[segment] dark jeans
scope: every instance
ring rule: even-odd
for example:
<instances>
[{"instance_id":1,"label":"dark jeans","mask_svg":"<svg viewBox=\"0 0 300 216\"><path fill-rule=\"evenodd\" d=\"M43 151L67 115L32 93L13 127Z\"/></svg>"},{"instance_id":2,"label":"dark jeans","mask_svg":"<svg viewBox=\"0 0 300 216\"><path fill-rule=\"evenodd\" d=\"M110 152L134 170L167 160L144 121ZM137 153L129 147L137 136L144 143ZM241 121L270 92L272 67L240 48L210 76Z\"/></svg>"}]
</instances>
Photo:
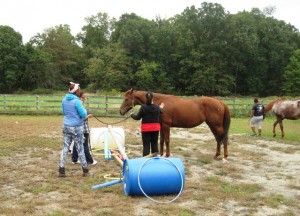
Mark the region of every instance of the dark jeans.
<instances>
[{"instance_id":1,"label":"dark jeans","mask_svg":"<svg viewBox=\"0 0 300 216\"><path fill-rule=\"evenodd\" d=\"M92 164L94 161L90 153L89 144L88 146L89 139L89 135L88 133L84 133L84 144L83 142L84 151L87 163L90 164ZM78 153L75 147L75 144L73 147L72 157L72 161L75 162L79 161L78 160Z\"/></svg>"},{"instance_id":2,"label":"dark jeans","mask_svg":"<svg viewBox=\"0 0 300 216\"><path fill-rule=\"evenodd\" d=\"M143 150L143 156L149 155L150 153L150 146L151 148L151 153L158 153L158 141L159 131L155 131L151 132L142 132Z\"/></svg>"}]
</instances>

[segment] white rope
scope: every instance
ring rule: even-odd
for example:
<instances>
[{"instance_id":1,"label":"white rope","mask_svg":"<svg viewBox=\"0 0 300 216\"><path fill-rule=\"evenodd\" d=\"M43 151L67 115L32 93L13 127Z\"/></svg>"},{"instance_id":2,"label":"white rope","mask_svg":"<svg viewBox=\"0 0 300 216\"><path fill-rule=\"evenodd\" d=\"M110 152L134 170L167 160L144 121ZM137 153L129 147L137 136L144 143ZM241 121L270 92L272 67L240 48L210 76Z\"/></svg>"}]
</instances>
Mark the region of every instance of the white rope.
<instances>
[{"instance_id":1,"label":"white rope","mask_svg":"<svg viewBox=\"0 0 300 216\"><path fill-rule=\"evenodd\" d=\"M169 203L174 201L179 197L183 190L184 184L184 182L182 174L180 170L176 164L170 160L166 158L160 157L152 157L154 158L150 158L143 163L139 170L138 175L138 184L140 189L145 196L152 201L155 202L163 204L164 203ZM152 198L145 193L141 186L140 181L140 173L144 165L152 159L163 159L168 161L175 166L175 167L180 175L181 179L181 188L178 194L174 199L167 201L158 201Z\"/></svg>"}]
</instances>

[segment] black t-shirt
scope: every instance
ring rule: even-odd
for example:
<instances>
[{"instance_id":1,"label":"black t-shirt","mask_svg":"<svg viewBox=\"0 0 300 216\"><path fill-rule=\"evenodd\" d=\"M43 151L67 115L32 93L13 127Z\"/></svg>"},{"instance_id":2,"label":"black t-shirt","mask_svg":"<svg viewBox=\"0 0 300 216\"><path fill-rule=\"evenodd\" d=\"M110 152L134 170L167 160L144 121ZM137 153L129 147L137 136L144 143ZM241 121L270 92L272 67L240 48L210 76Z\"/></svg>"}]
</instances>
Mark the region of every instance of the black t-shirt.
<instances>
[{"instance_id":1,"label":"black t-shirt","mask_svg":"<svg viewBox=\"0 0 300 216\"><path fill-rule=\"evenodd\" d=\"M261 104L254 104L252 110L254 110L254 116L260 116L264 115L264 106Z\"/></svg>"}]
</instances>

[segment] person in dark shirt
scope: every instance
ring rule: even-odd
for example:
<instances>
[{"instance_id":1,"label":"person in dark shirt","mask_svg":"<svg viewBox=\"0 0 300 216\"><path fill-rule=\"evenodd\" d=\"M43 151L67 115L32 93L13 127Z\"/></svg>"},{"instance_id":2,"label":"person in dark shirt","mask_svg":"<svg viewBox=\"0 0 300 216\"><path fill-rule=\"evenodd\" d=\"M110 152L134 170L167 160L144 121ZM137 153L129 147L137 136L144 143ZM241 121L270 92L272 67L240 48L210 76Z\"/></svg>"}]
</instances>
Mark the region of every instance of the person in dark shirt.
<instances>
[{"instance_id":1,"label":"person in dark shirt","mask_svg":"<svg viewBox=\"0 0 300 216\"><path fill-rule=\"evenodd\" d=\"M254 99L254 104L251 111L250 116L250 126L253 132L251 136L256 136L256 132L255 127L257 124L258 132L258 136L261 136L262 128L262 122L264 118L264 105L260 104L257 98Z\"/></svg>"},{"instance_id":2,"label":"person in dark shirt","mask_svg":"<svg viewBox=\"0 0 300 216\"><path fill-rule=\"evenodd\" d=\"M158 154L158 140L160 128L161 126L159 120L160 115L163 111L164 103L161 103L160 106L157 105L153 103L153 95L151 92L147 92L146 95L146 104L142 105L138 113L137 114L133 114L133 112L130 116L135 120L139 120L142 119L141 125L141 129L143 146L143 156L147 156L150 155L150 147L151 149L152 156L157 156Z\"/></svg>"},{"instance_id":3,"label":"person in dark shirt","mask_svg":"<svg viewBox=\"0 0 300 216\"><path fill-rule=\"evenodd\" d=\"M84 120L83 129L84 141L83 146L86 159L88 165L96 165L97 163L97 161L93 159L93 158L90 152L89 143L89 136L90 130L88 120L89 118L93 117L93 114L88 114L86 118ZM78 153L74 144L72 152L72 163L75 164L79 163L78 158ZM85 100L85 96L84 92L81 92L79 97L82 102L83 105Z\"/></svg>"}]
</instances>

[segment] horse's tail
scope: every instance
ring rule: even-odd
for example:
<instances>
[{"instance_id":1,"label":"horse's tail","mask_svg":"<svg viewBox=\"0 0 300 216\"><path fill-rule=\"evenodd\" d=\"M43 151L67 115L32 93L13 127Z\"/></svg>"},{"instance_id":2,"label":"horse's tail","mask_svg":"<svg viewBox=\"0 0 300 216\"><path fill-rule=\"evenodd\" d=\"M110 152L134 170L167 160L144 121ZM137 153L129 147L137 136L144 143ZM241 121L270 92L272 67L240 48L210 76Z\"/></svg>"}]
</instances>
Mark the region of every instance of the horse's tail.
<instances>
[{"instance_id":1,"label":"horse's tail","mask_svg":"<svg viewBox=\"0 0 300 216\"><path fill-rule=\"evenodd\" d=\"M228 136L230 125L231 120L231 116L230 111L228 107L225 103L223 103L224 109L223 121L223 125L224 131L221 137L221 142L224 144L228 144Z\"/></svg>"}]
</instances>

